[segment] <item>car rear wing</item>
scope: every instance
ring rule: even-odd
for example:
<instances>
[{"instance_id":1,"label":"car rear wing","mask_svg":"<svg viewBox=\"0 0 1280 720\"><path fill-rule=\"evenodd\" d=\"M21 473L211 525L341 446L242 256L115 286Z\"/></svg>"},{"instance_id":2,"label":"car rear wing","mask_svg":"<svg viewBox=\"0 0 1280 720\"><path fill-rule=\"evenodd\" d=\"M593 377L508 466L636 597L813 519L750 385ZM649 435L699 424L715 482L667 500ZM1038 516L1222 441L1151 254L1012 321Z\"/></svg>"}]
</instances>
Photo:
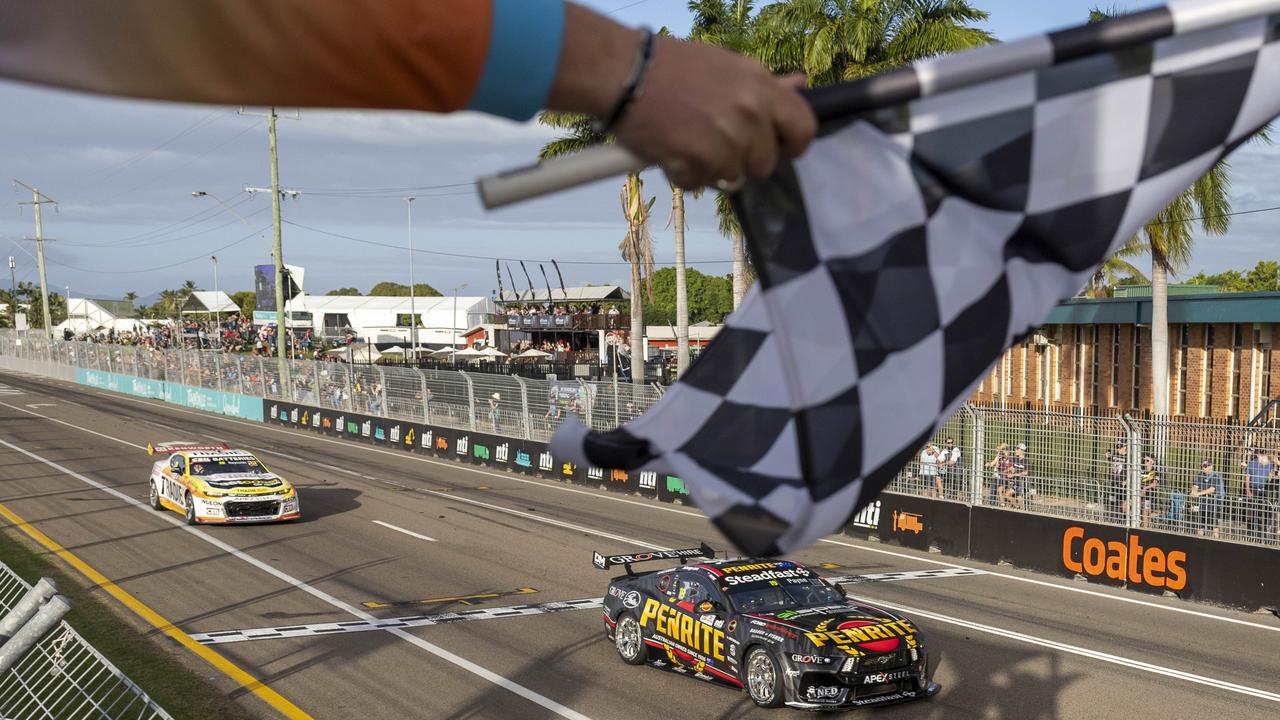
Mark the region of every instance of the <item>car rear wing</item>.
<instances>
[{"instance_id":1,"label":"car rear wing","mask_svg":"<svg viewBox=\"0 0 1280 720\"><path fill-rule=\"evenodd\" d=\"M634 575L631 567L633 563L661 560L678 560L683 566L689 558L705 557L710 558L715 558L715 551L704 542L698 547L694 548L642 551L625 554L611 555L604 555L598 552L593 552L592 564L599 569L606 569L619 565L624 566L628 575Z\"/></svg>"},{"instance_id":2,"label":"car rear wing","mask_svg":"<svg viewBox=\"0 0 1280 720\"><path fill-rule=\"evenodd\" d=\"M213 452L231 450L230 446L225 443L200 443L193 441L170 441L158 443L149 443L147 447L148 455L165 454L187 451L202 451Z\"/></svg>"}]
</instances>

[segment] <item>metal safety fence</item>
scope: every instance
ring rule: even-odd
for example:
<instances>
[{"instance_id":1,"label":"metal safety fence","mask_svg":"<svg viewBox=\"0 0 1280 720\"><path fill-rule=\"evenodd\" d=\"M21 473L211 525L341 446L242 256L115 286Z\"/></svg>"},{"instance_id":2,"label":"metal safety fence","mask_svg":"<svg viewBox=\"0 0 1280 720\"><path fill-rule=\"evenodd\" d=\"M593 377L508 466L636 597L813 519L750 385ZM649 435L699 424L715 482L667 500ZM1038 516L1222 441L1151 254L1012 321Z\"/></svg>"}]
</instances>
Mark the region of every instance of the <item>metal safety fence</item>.
<instances>
[{"instance_id":1,"label":"metal safety fence","mask_svg":"<svg viewBox=\"0 0 1280 720\"><path fill-rule=\"evenodd\" d=\"M65 622L60 621L0 678L0 717L10 720L140 720L157 719L170 720L170 716L141 689L96 650ZM0 616L8 614L32 586L0 562Z\"/></svg>"},{"instance_id":2,"label":"metal safety fence","mask_svg":"<svg viewBox=\"0 0 1280 720\"><path fill-rule=\"evenodd\" d=\"M20 335L11 331L0 333L0 367L75 380L78 368L255 397L272 398L336 409L546 441L563 418L574 413L595 430L611 430L643 413L662 396L662 386L600 381L531 379L514 375L297 359L289 361L286 386L282 387L277 358L193 349L161 349L90 342L49 340L37 334Z\"/></svg>"},{"instance_id":3,"label":"metal safety fence","mask_svg":"<svg viewBox=\"0 0 1280 720\"><path fill-rule=\"evenodd\" d=\"M906 464L890 486L893 491L1096 522L1269 545L1280 545L1280 453L1280 429L1228 420L1197 418L1135 418L1122 414L1089 414L1077 408L1003 408L970 404L962 407Z\"/></svg>"},{"instance_id":4,"label":"metal safety fence","mask_svg":"<svg viewBox=\"0 0 1280 720\"><path fill-rule=\"evenodd\" d=\"M951 417L927 446L912 456L890 486L894 491L1049 515L1279 546L1280 453L1280 427L1198 418L1137 419L1113 412L1088 413L1076 408L1012 408L967 404ZM575 413L596 430L611 430L644 412L662 396L661 386L579 380L551 381L488 373L301 360L290 362L288 387L281 387L276 358L195 350L164 350L81 342L49 342L38 336L21 341L12 331L0 335L0 366L71 379L82 368L373 415L545 441L565 416Z\"/></svg>"}]
</instances>

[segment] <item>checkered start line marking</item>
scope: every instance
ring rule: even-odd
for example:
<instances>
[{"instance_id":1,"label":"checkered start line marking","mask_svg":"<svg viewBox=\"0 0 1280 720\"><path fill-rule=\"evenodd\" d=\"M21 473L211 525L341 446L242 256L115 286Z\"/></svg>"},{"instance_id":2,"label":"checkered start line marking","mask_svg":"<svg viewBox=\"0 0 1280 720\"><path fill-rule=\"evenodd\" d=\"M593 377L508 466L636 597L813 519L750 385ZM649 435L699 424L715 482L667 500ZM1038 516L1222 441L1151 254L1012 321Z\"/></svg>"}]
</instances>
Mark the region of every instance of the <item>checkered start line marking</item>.
<instances>
[{"instance_id":1,"label":"checkered start line marking","mask_svg":"<svg viewBox=\"0 0 1280 720\"><path fill-rule=\"evenodd\" d=\"M255 628L191 634L192 638L202 644L211 645L261 640L307 637L382 630L433 626L460 622L529 616L581 610L598 609L603 606L602 598L585 598L574 600L477 609L426 615L418 615L378 620L358 620L342 622ZM943 578L987 574L982 570L967 568L943 568L937 569L829 577L828 581L843 584L851 584Z\"/></svg>"}]
</instances>

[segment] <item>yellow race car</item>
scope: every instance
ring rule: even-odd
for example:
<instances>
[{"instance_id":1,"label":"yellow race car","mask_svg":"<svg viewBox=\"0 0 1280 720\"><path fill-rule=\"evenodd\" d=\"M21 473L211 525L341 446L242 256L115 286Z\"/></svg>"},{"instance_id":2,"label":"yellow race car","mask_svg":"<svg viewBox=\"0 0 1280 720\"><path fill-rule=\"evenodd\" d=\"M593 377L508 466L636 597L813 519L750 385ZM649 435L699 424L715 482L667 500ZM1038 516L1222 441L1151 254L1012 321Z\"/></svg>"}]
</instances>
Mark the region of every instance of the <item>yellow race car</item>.
<instances>
[{"instance_id":1,"label":"yellow race car","mask_svg":"<svg viewBox=\"0 0 1280 720\"><path fill-rule=\"evenodd\" d=\"M234 449L225 444L196 443L188 440L148 444L148 454L168 457L153 464L149 486L149 504L156 510L172 510L183 514L188 524L268 522L300 519L300 506L297 491L287 480L269 471L257 457L247 451Z\"/></svg>"}]
</instances>

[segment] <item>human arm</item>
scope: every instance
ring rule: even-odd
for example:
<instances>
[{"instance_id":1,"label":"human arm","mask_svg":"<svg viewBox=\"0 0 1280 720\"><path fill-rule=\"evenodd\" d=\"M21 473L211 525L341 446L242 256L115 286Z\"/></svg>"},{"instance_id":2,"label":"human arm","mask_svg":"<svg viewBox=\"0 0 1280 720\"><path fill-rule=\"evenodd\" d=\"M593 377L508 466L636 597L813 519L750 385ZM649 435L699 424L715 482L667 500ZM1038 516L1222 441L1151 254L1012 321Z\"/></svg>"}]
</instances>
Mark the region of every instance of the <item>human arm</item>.
<instances>
[{"instance_id":1,"label":"human arm","mask_svg":"<svg viewBox=\"0 0 1280 720\"><path fill-rule=\"evenodd\" d=\"M42 0L0 3L0 77L112 95L216 104L408 109L442 112L471 109L524 120L543 108L603 117L614 107L633 68L642 34L592 11L557 0L261 0ZM660 164L675 182L691 189L718 180L770 173L779 155L801 153L816 131L816 118L797 90L802 80L772 77L757 61L708 45L657 37L652 63L639 95L614 131L619 141L645 159Z\"/></svg>"}]
</instances>

